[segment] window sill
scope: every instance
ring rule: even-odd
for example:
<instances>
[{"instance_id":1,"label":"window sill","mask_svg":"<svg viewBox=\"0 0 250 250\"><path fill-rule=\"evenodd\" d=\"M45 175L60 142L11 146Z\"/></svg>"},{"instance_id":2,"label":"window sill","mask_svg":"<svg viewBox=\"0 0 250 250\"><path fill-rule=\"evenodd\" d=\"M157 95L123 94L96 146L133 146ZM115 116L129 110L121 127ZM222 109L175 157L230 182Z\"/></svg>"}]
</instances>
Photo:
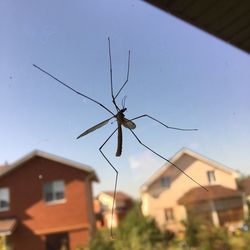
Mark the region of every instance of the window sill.
<instances>
[{"instance_id":1,"label":"window sill","mask_svg":"<svg viewBox=\"0 0 250 250\"><path fill-rule=\"evenodd\" d=\"M61 200L47 201L49 202L45 201L44 201L46 205L50 206L51 205L55 205L67 203L65 202L68 200L64 199L59 199Z\"/></svg>"},{"instance_id":2,"label":"window sill","mask_svg":"<svg viewBox=\"0 0 250 250\"><path fill-rule=\"evenodd\" d=\"M4 208L0 208L0 212L10 211L9 210L11 209L8 207Z\"/></svg>"}]
</instances>

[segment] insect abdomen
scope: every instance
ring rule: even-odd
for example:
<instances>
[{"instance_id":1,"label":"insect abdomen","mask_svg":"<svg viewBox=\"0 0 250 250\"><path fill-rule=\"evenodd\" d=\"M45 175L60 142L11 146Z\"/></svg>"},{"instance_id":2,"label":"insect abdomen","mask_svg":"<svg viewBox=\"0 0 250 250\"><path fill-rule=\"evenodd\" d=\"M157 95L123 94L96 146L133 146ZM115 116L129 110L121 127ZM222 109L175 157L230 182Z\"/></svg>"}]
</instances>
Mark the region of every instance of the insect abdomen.
<instances>
[{"instance_id":1,"label":"insect abdomen","mask_svg":"<svg viewBox=\"0 0 250 250\"><path fill-rule=\"evenodd\" d=\"M117 129L118 135L118 139L117 148L116 155L117 157L121 156L122 150L122 128L120 124L118 122L118 131Z\"/></svg>"}]
</instances>

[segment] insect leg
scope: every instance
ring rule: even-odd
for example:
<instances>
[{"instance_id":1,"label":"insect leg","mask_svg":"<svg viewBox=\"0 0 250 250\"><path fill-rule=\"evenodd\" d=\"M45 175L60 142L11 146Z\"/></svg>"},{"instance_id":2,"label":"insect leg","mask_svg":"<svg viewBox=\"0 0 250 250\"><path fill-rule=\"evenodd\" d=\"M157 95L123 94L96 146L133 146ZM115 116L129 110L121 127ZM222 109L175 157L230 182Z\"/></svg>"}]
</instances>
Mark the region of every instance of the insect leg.
<instances>
[{"instance_id":1,"label":"insect leg","mask_svg":"<svg viewBox=\"0 0 250 250\"><path fill-rule=\"evenodd\" d=\"M187 177L201 187L205 190L207 191L209 190L195 180L179 167L175 164L166 158L159 154L148 146L142 142L134 132L134 131L130 129L131 132L139 143L146 148L159 157L166 161L172 165L176 168Z\"/></svg>"},{"instance_id":2,"label":"insect leg","mask_svg":"<svg viewBox=\"0 0 250 250\"><path fill-rule=\"evenodd\" d=\"M114 191L113 196L113 201L111 213L111 221L110 230L111 238L115 238L113 236L113 226L112 228L113 220L114 208L116 196L117 183L118 177L118 171L113 165L103 152L102 149L104 146L114 134L117 130L119 128L115 129L112 133L105 141L101 146L99 149L99 151L100 151L102 155L109 164L112 167L116 174L115 179Z\"/></svg>"},{"instance_id":3,"label":"insect leg","mask_svg":"<svg viewBox=\"0 0 250 250\"><path fill-rule=\"evenodd\" d=\"M56 77L51 74L40 67L34 64L32 65L35 67L52 78L62 85L79 95L97 104L103 108L111 114L114 115L114 113L112 111L102 104L94 99L76 90L64 82L60 80Z\"/></svg>"},{"instance_id":4,"label":"insect leg","mask_svg":"<svg viewBox=\"0 0 250 250\"><path fill-rule=\"evenodd\" d=\"M112 101L115 106L116 110L118 111L120 110L115 101L113 86L113 82L112 67L112 60L111 51L110 38L108 37L109 53L109 58L110 74L110 83L111 91Z\"/></svg>"},{"instance_id":5,"label":"insect leg","mask_svg":"<svg viewBox=\"0 0 250 250\"><path fill-rule=\"evenodd\" d=\"M117 93L114 98L116 99L117 97L120 93L127 83L129 78L130 66L130 51L129 49L128 56L128 62L127 75L126 80Z\"/></svg>"},{"instance_id":6,"label":"insect leg","mask_svg":"<svg viewBox=\"0 0 250 250\"><path fill-rule=\"evenodd\" d=\"M169 126L160 121L153 117L149 115L145 114L143 115L141 115L132 119L129 119L133 121L134 120L146 117L151 119L160 124L169 129L172 129L184 131L197 131L198 129L181 128Z\"/></svg>"}]
</instances>

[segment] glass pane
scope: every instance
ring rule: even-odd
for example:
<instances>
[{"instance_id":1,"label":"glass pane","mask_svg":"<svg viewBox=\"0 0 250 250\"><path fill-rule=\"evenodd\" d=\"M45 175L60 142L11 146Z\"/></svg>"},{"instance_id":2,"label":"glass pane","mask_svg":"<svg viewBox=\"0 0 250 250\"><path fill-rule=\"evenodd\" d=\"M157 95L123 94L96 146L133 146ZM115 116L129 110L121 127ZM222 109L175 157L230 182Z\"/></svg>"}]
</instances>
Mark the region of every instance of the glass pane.
<instances>
[{"instance_id":1,"label":"glass pane","mask_svg":"<svg viewBox=\"0 0 250 250\"><path fill-rule=\"evenodd\" d=\"M53 184L53 191L56 192L64 192L64 181L54 181Z\"/></svg>"},{"instance_id":2,"label":"glass pane","mask_svg":"<svg viewBox=\"0 0 250 250\"><path fill-rule=\"evenodd\" d=\"M64 199L64 193L62 192L56 192L55 195L55 199L57 200Z\"/></svg>"},{"instance_id":3,"label":"glass pane","mask_svg":"<svg viewBox=\"0 0 250 250\"><path fill-rule=\"evenodd\" d=\"M0 191L0 206L1 208L5 208L9 207L9 189L7 188L1 188Z\"/></svg>"},{"instance_id":4,"label":"glass pane","mask_svg":"<svg viewBox=\"0 0 250 250\"><path fill-rule=\"evenodd\" d=\"M48 201L52 201L53 199L53 193L52 192L49 192L45 193L45 200Z\"/></svg>"},{"instance_id":5,"label":"glass pane","mask_svg":"<svg viewBox=\"0 0 250 250\"><path fill-rule=\"evenodd\" d=\"M55 181L49 182L44 185L44 193L45 201L52 201L57 200L64 199L64 181L60 180L61 181Z\"/></svg>"}]
</instances>

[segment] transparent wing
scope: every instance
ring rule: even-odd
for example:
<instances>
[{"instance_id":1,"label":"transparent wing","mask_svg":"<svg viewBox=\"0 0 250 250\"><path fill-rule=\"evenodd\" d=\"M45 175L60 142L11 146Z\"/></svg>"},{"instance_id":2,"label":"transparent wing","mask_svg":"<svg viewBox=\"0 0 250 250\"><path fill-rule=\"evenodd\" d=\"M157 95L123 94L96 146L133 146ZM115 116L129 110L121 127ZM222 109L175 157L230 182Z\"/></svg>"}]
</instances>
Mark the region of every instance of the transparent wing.
<instances>
[{"instance_id":1,"label":"transparent wing","mask_svg":"<svg viewBox=\"0 0 250 250\"><path fill-rule=\"evenodd\" d=\"M112 117L108 119L103 121L92 127L88 129L78 136L77 139L78 139L96 130L97 129L98 129L107 124L113 117Z\"/></svg>"},{"instance_id":2,"label":"transparent wing","mask_svg":"<svg viewBox=\"0 0 250 250\"><path fill-rule=\"evenodd\" d=\"M129 120L125 118L124 117L124 122L121 124L125 127L131 129L135 129L136 128L136 124L130 120Z\"/></svg>"}]
</instances>

